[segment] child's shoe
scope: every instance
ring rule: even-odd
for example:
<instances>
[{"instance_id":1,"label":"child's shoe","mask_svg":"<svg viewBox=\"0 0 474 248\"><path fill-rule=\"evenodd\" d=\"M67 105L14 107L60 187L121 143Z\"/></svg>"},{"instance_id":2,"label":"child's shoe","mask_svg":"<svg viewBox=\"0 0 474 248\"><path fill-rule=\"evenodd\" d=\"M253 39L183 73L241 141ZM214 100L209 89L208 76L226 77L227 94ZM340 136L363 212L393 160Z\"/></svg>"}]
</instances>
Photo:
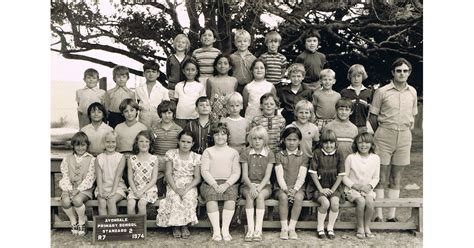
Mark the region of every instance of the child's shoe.
<instances>
[{"instance_id":1,"label":"child's shoe","mask_svg":"<svg viewBox=\"0 0 474 248\"><path fill-rule=\"evenodd\" d=\"M292 240L297 240L298 238L298 236L295 230L289 230L289 239Z\"/></svg>"},{"instance_id":2,"label":"child's shoe","mask_svg":"<svg viewBox=\"0 0 474 248\"><path fill-rule=\"evenodd\" d=\"M174 227L173 230L173 234L174 238L181 238L181 231L179 227Z\"/></svg>"},{"instance_id":3,"label":"child's shoe","mask_svg":"<svg viewBox=\"0 0 474 248\"><path fill-rule=\"evenodd\" d=\"M78 224L77 223L73 225L71 225L71 231L73 235L78 235Z\"/></svg>"},{"instance_id":4,"label":"child's shoe","mask_svg":"<svg viewBox=\"0 0 474 248\"><path fill-rule=\"evenodd\" d=\"M232 236L229 234L224 234L226 235L222 235L222 239L225 241L231 241L232 240Z\"/></svg>"},{"instance_id":5,"label":"child's shoe","mask_svg":"<svg viewBox=\"0 0 474 248\"><path fill-rule=\"evenodd\" d=\"M181 237L184 239L186 239L190 237L191 236L190 232L186 226L182 226L181 231Z\"/></svg>"},{"instance_id":6,"label":"child's shoe","mask_svg":"<svg viewBox=\"0 0 474 248\"><path fill-rule=\"evenodd\" d=\"M82 224L84 225L78 225L78 234L76 235L81 236L85 236L87 233L87 228L86 224Z\"/></svg>"},{"instance_id":7,"label":"child's shoe","mask_svg":"<svg viewBox=\"0 0 474 248\"><path fill-rule=\"evenodd\" d=\"M335 234L333 230L327 230L327 234L328 238L332 240L335 239Z\"/></svg>"},{"instance_id":8,"label":"child's shoe","mask_svg":"<svg viewBox=\"0 0 474 248\"><path fill-rule=\"evenodd\" d=\"M251 242L253 239L253 233L252 231L248 231L245 236L244 239L244 241L249 242Z\"/></svg>"},{"instance_id":9,"label":"child's shoe","mask_svg":"<svg viewBox=\"0 0 474 248\"><path fill-rule=\"evenodd\" d=\"M318 230L317 233L317 237L320 239L324 239L326 238L326 234L325 234L324 230ZM329 236L329 233L328 234Z\"/></svg>"},{"instance_id":10,"label":"child's shoe","mask_svg":"<svg viewBox=\"0 0 474 248\"><path fill-rule=\"evenodd\" d=\"M212 239L212 241L222 241L222 237L221 234L213 234Z\"/></svg>"},{"instance_id":11,"label":"child's shoe","mask_svg":"<svg viewBox=\"0 0 474 248\"><path fill-rule=\"evenodd\" d=\"M282 229L280 233L280 239L284 240L288 240L289 236L288 234L288 230L286 230Z\"/></svg>"},{"instance_id":12,"label":"child's shoe","mask_svg":"<svg viewBox=\"0 0 474 248\"><path fill-rule=\"evenodd\" d=\"M262 241L263 240L262 236L262 232L258 231L254 233L253 238L252 240L258 242Z\"/></svg>"}]
</instances>

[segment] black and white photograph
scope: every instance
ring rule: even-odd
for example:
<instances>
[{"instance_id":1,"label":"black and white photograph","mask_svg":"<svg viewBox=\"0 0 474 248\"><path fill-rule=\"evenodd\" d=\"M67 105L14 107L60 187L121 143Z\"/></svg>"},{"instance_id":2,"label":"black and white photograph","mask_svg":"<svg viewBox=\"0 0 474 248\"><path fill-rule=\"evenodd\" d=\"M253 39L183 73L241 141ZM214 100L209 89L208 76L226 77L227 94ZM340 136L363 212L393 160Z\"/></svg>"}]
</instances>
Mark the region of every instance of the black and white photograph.
<instances>
[{"instance_id":1,"label":"black and white photograph","mask_svg":"<svg viewBox=\"0 0 474 248\"><path fill-rule=\"evenodd\" d=\"M48 181L50 200L49 243L53 247L289 247L423 247L424 199L424 66L424 6L422 0L80 0L51 0L49 7L49 44L50 82L50 177ZM447 110L443 110L445 127L453 127ZM457 227L446 226L444 230L455 237ZM426 87L452 87L430 82ZM457 148L449 145L443 151L455 153Z\"/></svg>"}]
</instances>

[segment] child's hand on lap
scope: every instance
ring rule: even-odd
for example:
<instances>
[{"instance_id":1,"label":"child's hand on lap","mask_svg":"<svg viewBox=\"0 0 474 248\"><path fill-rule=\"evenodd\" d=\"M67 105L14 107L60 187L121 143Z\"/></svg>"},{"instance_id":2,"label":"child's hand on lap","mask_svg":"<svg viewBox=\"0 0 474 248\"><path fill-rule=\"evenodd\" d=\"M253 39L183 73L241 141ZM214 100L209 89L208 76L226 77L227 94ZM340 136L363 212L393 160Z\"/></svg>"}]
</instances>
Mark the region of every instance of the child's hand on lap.
<instances>
[{"instance_id":1,"label":"child's hand on lap","mask_svg":"<svg viewBox=\"0 0 474 248\"><path fill-rule=\"evenodd\" d=\"M372 186L369 184L365 185L363 185L360 190L365 193L367 194L372 190Z\"/></svg>"},{"instance_id":2,"label":"child's hand on lap","mask_svg":"<svg viewBox=\"0 0 474 248\"><path fill-rule=\"evenodd\" d=\"M334 193L328 188L323 188L321 192L324 196L328 197Z\"/></svg>"},{"instance_id":3,"label":"child's hand on lap","mask_svg":"<svg viewBox=\"0 0 474 248\"><path fill-rule=\"evenodd\" d=\"M256 187L255 184L252 184L251 188L250 189L250 195L252 199L254 199L258 196L258 192Z\"/></svg>"}]
</instances>

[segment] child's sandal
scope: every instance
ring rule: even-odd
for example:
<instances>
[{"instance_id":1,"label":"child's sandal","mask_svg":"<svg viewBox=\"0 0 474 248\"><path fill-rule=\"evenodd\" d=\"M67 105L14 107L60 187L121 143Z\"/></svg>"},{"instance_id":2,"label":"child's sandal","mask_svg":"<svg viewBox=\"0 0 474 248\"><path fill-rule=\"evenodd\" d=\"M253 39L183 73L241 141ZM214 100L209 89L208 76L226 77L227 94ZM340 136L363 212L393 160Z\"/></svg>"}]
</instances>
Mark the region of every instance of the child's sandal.
<instances>
[{"instance_id":1,"label":"child's sandal","mask_svg":"<svg viewBox=\"0 0 474 248\"><path fill-rule=\"evenodd\" d=\"M244 239L245 242L251 242L253 238L253 232L249 231L248 231L245 236Z\"/></svg>"},{"instance_id":2,"label":"child's sandal","mask_svg":"<svg viewBox=\"0 0 474 248\"><path fill-rule=\"evenodd\" d=\"M222 241L222 236L219 234L215 234L212 236L212 240L215 241Z\"/></svg>"},{"instance_id":3,"label":"child's sandal","mask_svg":"<svg viewBox=\"0 0 474 248\"><path fill-rule=\"evenodd\" d=\"M181 238L181 232L179 228L180 227L174 227L173 230L173 234L174 238Z\"/></svg>"},{"instance_id":4,"label":"child's sandal","mask_svg":"<svg viewBox=\"0 0 474 248\"><path fill-rule=\"evenodd\" d=\"M366 237L370 239L375 238L375 235L372 233L366 233L366 235L365 233Z\"/></svg>"},{"instance_id":5,"label":"child's sandal","mask_svg":"<svg viewBox=\"0 0 474 248\"><path fill-rule=\"evenodd\" d=\"M366 235L365 237L365 233L356 233L356 237L359 239L365 239Z\"/></svg>"},{"instance_id":6,"label":"child's sandal","mask_svg":"<svg viewBox=\"0 0 474 248\"><path fill-rule=\"evenodd\" d=\"M317 233L317 237L320 239L325 239L326 238L326 234L325 234L324 230L318 230Z\"/></svg>"},{"instance_id":7,"label":"child's sandal","mask_svg":"<svg viewBox=\"0 0 474 248\"><path fill-rule=\"evenodd\" d=\"M253 237L253 241L255 241L259 242L263 240L262 236L262 232L258 231L254 233Z\"/></svg>"},{"instance_id":8,"label":"child's sandal","mask_svg":"<svg viewBox=\"0 0 474 248\"><path fill-rule=\"evenodd\" d=\"M185 239L189 238L191 236L190 232L186 226L183 226L181 229L182 238Z\"/></svg>"},{"instance_id":9,"label":"child's sandal","mask_svg":"<svg viewBox=\"0 0 474 248\"><path fill-rule=\"evenodd\" d=\"M78 225L78 235L81 236L85 236L87 233L87 229L86 224L82 224L84 225Z\"/></svg>"},{"instance_id":10,"label":"child's sandal","mask_svg":"<svg viewBox=\"0 0 474 248\"><path fill-rule=\"evenodd\" d=\"M232 236L229 234L225 234L227 235L223 235L222 238L224 241L231 241L232 240Z\"/></svg>"},{"instance_id":11,"label":"child's sandal","mask_svg":"<svg viewBox=\"0 0 474 248\"><path fill-rule=\"evenodd\" d=\"M328 238L332 240L335 239L335 234L333 230L327 230L327 234Z\"/></svg>"},{"instance_id":12,"label":"child's sandal","mask_svg":"<svg viewBox=\"0 0 474 248\"><path fill-rule=\"evenodd\" d=\"M71 231L73 235L78 235L78 231L79 227L78 224L73 224L75 225L71 225Z\"/></svg>"}]
</instances>

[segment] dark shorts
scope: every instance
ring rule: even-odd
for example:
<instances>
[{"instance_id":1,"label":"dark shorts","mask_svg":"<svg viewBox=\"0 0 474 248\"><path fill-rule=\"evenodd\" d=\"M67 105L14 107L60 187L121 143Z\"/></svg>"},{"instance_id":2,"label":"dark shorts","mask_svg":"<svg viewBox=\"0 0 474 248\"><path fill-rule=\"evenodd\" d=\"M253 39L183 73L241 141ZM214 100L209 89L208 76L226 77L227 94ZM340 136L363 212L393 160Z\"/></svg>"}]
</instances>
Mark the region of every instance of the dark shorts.
<instances>
[{"instance_id":1,"label":"dark shorts","mask_svg":"<svg viewBox=\"0 0 474 248\"><path fill-rule=\"evenodd\" d=\"M236 184L232 185L224 192L220 194L216 192L214 188L205 182L204 181L201 185L200 189L200 193L203 199L206 203L209 201L236 201L238 197L238 185ZM216 180L218 184L222 184L227 180Z\"/></svg>"}]
</instances>

